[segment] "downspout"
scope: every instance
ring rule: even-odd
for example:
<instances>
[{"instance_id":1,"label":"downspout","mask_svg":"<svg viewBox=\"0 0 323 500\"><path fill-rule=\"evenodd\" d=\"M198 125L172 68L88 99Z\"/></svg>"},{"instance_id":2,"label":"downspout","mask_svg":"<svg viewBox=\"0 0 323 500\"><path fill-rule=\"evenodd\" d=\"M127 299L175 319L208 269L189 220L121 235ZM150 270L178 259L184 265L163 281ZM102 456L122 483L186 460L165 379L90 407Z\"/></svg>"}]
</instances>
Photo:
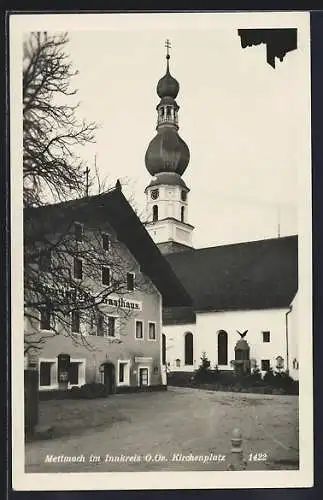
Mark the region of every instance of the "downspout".
<instances>
[{"instance_id":1,"label":"downspout","mask_svg":"<svg viewBox=\"0 0 323 500\"><path fill-rule=\"evenodd\" d=\"M292 305L290 305L287 312L285 314L285 326L286 344L286 359L287 373L289 373L289 339L288 320L288 316L292 311Z\"/></svg>"}]
</instances>

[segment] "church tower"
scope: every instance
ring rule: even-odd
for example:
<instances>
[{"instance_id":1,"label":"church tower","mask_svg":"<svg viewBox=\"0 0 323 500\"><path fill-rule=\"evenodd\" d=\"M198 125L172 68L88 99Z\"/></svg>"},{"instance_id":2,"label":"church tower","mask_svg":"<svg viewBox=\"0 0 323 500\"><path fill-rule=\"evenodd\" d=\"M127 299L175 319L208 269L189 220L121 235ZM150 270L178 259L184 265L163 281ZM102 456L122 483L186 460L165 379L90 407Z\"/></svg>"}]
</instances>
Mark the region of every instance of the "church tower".
<instances>
[{"instance_id":1,"label":"church tower","mask_svg":"<svg viewBox=\"0 0 323 500\"><path fill-rule=\"evenodd\" d=\"M160 101L157 107L157 133L150 143L146 152L145 159L146 167L152 178L145 190L147 202L148 221L145 226L150 235L163 253L168 253L192 248L192 232L194 227L188 223L188 197L189 189L182 178L190 159L190 153L188 147L178 134L178 115L179 107L176 100L179 90L179 82L170 74L169 63L170 57L169 53L170 43L166 39L166 73L159 81L157 85L157 91Z\"/></svg>"}]
</instances>

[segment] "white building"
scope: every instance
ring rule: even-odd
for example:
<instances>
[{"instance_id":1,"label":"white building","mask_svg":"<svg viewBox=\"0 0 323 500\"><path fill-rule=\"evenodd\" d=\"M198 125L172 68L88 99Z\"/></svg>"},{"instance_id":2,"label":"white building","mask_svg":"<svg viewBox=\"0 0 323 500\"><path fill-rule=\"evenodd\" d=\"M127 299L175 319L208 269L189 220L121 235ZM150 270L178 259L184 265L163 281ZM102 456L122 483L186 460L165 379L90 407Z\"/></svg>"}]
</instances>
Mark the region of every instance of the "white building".
<instances>
[{"instance_id":1,"label":"white building","mask_svg":"<svg viewBox=\"0 0 323 500\"><path fill-rule=\"evenodd\" d=\"M285 237L181 252L167 255L167 259L193 300L193 308L174 308L164 309L163 331L166 335L167 359L169 369L175 371L192 371L198 367L202 353L205 352L213 367L217 366L220 370L233 370L231 361L236 359L235 347L242 333L250 348L249 358L264 372L270 367L276 369L278 356L284 359L284 369L288 369L293 378L297 378L298 359L297 344L297 236Z\"/></svg>"},{"instance_id":2,"label":"white building","mask_svg":"<svg viewBox=\"0 0 323 500\"><path fill-rule=\"evenodd\" d=\"M212 368L216 366L221 370L233 370L232 360L240 356L234 348L242 336L249 346L249 357L252 366L256 364L264 373L271 367L275 369L279 358L285 370L289 370L292 377L298 378L297 326L298 248L297 236L234 244L198 249L192 248L192 232L194 228L188 221L188 197L189 189L182 178L190 158L189 148L178 134L178 105L176 101L180 85L171 75L169 69L169 54L166 55L167 67L165 76L158 82L157 91L160 101L157 107L157 133L148 146L145 159L147 169L153 178L145 190L149 217L147 229L192 299L193 307L179 308L164 308L163 329L166 339L166 354L169 371L193 371L198 367L202 353L206 353Z\"/></svg>"}]
</instances>

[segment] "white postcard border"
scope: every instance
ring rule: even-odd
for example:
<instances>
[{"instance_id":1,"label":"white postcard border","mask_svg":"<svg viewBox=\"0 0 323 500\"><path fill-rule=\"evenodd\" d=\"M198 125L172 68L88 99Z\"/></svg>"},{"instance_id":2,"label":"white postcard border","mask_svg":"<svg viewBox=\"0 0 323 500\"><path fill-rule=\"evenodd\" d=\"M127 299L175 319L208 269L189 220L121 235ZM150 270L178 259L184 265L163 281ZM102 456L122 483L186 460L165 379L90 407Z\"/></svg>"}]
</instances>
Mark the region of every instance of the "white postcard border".
<instances>
[{"instance_id":1,"label":"white postcard border","mask_svg":"<svg viewBox=\"0 0 323 500\"><path fill-rule=\"evenodd\" d=\"M311 149L310 90L310 14L305 12L245 12L241 13L111 14L10 14L10 123L11 145L11 238L12 360L12 466L13 488L17 490L95 490L165 489L247 488L308 487L313 485L313 415L312 354L312 279L311 218ZM22 205L22 112L21 105L22 85L21 81L22 37L23 33L33 30L60 31L65 30L120 30L127 31L151 29L165 31L173 29L180 30L195 30L216 29L220 22L222 26L236 24L236 28L283 27L298 27L298 49L306 52L304 74L304 104L309 121L303 125L308 141L304 141L303 162L307 167L299 170L299 247L300 307L299 329L301 333L299 338L300 360L299 430L300 440L300 471L185 472L165 472L71 473L33 474L24 472L24 423L23 400L24 361L23 350L23 228ZM132 16L136 16L135 24Z\"/></svg>"}]
</instances>

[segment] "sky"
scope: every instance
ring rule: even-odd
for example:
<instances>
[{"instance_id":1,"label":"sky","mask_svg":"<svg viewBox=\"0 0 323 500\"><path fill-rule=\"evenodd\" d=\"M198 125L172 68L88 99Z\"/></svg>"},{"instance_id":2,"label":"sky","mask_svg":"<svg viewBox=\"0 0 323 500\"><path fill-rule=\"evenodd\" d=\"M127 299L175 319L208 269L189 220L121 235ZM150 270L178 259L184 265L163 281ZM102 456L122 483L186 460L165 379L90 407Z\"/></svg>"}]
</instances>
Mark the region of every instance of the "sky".
<instances>
[{"instance_id":1,"label":"sky","mask_svg":"<svg viewBox=\"0 0 323 500\"><path fill-rule=\"evenodd\" d=\"M117 178L128 179L124 188L125 194L133 199L140 212L144 213L145 207L144 189L151 179L145 167L144 158L149 142L156 133L156 106L159 101L156 91L157 81L165 74L165 39L169 38L172 44L170 66L172 75L179 81L180 91L176 101L179 105L179 133L190 148L191 159L183 178L190 189L188 213L188 222L195 226L193 237L194 247L199 247L266 238L298 233L298 170L303 167L305 132L304 123L305 97L304 84L304 53L300 35L298 50L287 53L283 62L277 61L276 70L266 63L266 45L242 49L238 34L236 21L223 23L215 21L214 29L177 28L174 23L155 29L147 23L143 29L138 29L134 20L118 29L105 29L69 30L69 42L66 48L75 69L80 71L71 84L78 89L79 110L80 116L99 124L95 143L82 148L81 155L93 169L95 160L101 176L114 186Z\"/></svg>"}]
</instances>

